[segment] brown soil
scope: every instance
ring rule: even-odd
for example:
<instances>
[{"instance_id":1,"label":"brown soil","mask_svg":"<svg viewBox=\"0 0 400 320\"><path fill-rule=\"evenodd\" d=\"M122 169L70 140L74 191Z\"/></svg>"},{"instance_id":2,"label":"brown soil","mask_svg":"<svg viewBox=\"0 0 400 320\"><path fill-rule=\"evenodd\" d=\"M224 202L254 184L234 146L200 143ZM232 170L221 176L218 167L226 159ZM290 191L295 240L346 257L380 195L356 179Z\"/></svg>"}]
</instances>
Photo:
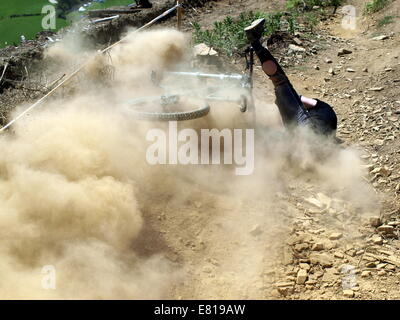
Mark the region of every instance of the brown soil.
<instances>
[{"instance_id":1,"label":"brown soil","mask_svg":"<svg viewBox=\"0 0 400 320\"><path fill-rule=\"evenodd\" d=\"M213 231L195 227L182 237L182 243L177 242L175 237L167 239L183 259L193 262L193 279L182 288L176 289L176 297L191 298L216 298L329 299L348 299L343 292L343 265L354 265L357 284L353 289L353 299L399 299L398 286L400 282L397 272L400 265L400 244L397 227L400 223L400 162L399 143L400 119L400 95L399 20L379 29L376 23L386 15L398 12L400 4L394 1L380 13L366 17L362 16L364 1L349 1L357 10L357 30L349 32L340 27L343 16L340 12L325 21L321 21L313 37L300 32L297 37L308 50L303 56L288 57L286 48L291 41L271 46L271 50L284 65L291 65L287 70L294 87L303 95L321 99L332 105L337 112L339 121L338 136L344 141L344 145L355 147L361 152L361 156L371 173L365 179L369 180L381 200L380 222L372 225L370 219L355 222L343 221L339 224L327 224L326 210L310 210L318 213L311 217L305 199L310 192L315 196L318 192L318 181L308 182L292 178L297 191L285 195L289 205L306 210L292 215L287 212L281 218L287 219L289 232L281 246L274 249L278 257L264 255L263 280L246 277L246 267L239 279L229 279L229 275L220 273L224 268L217 263L232 250L240 250L233 244L222 251L214 246L199 253L186 242L193 241L192 234L199 234L208 239L212 236ZM268 11L281 6L282 2L237 1L223 0L206 4L205 8L187 14L189 20L186 24L188 30L190 21L197 21L203 26L208 26L228 15L234 16L247 9ZM258 101L264 101L269 108L275 108L272 86L260 68L255 68L255 95ZM323 267L309 258L317 251L316 242L323 243L321 251L331 257L333 262L329 267ZM297 274L301 268L308 269L308 279L304 285L295 284ZM269 239L275 235L269 233L259 237L257 244L267 250ZM386 234L376 227L383 224L394 226L394 234ZM343 233L339 240L328 240L332 232ZM338 52L342 47L352 51L350 55L338 56ZM196 264L205 262L210 268L199 272ZM254 251L243 246L243 259ZM259 118L266 112L270 117L274 110L258 110ZM370 241L373 235L380 235L383 243ZM373 36L388 35L387 40L372 40ZM238 71L243 61L231 61ZM352 235L351 228L359 230L358 236ZM211 284L219 286L218 290L210 290ZM369 91L377 87L383 87L383 91ZM167 223L167 229L178 230ZM389 263L388 256L397 258ZM328 72L330 68L334 69L334 76ZM209 240L221 243L221 238ZM329 64L324 61L329 58L333 61ZM346 71L349 67L356 72Z\"/></svg>"}]
</instances>

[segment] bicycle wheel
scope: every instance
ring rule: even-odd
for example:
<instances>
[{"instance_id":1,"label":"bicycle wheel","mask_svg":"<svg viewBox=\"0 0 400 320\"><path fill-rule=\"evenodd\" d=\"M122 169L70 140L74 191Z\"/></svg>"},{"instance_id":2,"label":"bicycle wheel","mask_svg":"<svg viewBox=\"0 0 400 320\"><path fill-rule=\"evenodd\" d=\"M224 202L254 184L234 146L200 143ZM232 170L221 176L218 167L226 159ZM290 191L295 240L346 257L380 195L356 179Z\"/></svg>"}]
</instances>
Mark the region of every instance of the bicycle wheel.
<instances>
[{"instance_id":1,"label":"bicycle wheel","mask_svg":"<svg viewBox=\"0 0 400 320\"><path fill-rule=\"evenodd\" d=\"M197 119L205 116L210 112L210 107L207 102L203 101L201 107L187 110L186 105L191 104L195 107L195 102L188 103L189 98L185 97L182 100L180 95L162 95L160 96L143 97L127 101L126 104L130 107L129 111L134 115L134 117L140 120L157 121L181 121ZM150 111L146 111L143 109L154 109Z\"/></svg>"}]
</instances>

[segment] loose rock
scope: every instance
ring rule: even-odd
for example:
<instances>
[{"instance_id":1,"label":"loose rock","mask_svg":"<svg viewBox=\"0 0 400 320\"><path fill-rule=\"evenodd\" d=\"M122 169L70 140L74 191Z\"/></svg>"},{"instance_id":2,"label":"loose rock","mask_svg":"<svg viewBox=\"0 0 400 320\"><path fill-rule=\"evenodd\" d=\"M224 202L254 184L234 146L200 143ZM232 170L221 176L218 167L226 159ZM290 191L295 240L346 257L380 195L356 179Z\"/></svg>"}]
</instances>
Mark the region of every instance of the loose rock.
<instances>
[{"instance_id":1,"label":"loose rock","mask_svg":"<svg viewBox=\"0 0 400 320\"><path fill-rule=\"evenodd\" d=\"M342 259L344 258L344 254L340 252L335 252L334 255L334 257Z\"/></svg>"},{"instance_id":2,"label":"loose rock","mask_svg":"<svg viewBox=\"0 0 400 320\"><path fill-rule=\"evenodd\" d=\"M340 49L338 52L338 56L342 56L347 54L351 54L352 52L351 50L344 48Z\"/></svg>"},{"instance_id":3,"label":"loose rock","mask_svg":"<svg viewBox=\"0 0 400 320\"><path fill-rule=\"evenodd\" d=\"M372 40L377 41L385 40L389 38L389 36L385 35L379 35L381 36L377 36L373 38L372 39Z\"/></svg>"},{"instance_id":4,"label":"loose rock","mask_svg":"<svg viewBox=\"0 0 400 320\"><path fill-rule=\"evenodd\" d=\"M381 87L373 87L368 89L370 91L381 91L385 88Z\"/></svg>"},{"instance_id":5,"label":"loose rock","mask_svg":"<svg viewBox=\"0 0 400 320\"><path fill-rule=\"evenodd\" d=\"M297 276L296 283L299 284L304 284L307 279L308 275L306 270L302 269L300 269L297 274Z\"/></svg>"},{"instance_id":6,"label":"loose rock","mask_svg":"<svg viewBox=\"0 0 400 320\"><path fill-rule=\"evenodd\" d=\"M295 45L301 45L302 43L302 41L296 37L294 39L293 37L293 41L297 44Z\"/></svg>"},{"instance_id":7,"label":"loose rock","mask_svg":"<svg viewBox=\"0 0 400 320\"><path fill-rule=\"evenodd\" d=\"M343 293L344 296L350 298L352 298L354 295L354 291L352 290L344 290Z\"/></svg>"},{"instance_id":8,"label":"loose rock","mask_svg":"<svg viewBox=\"0 0 400 320\"><path fill-rule=\"evenodd\" d=\"M366 270L361 272L361 277L366 278L370 276L371 275L371 271Z\"/></svg>"},{"instance_id":9,"label":"loose rock","mask_svg":"<svg viewBox=\"0 0 400 320\"><path fill-rule=\"evenodd\" d=\"M300 263L299 266L300 268L306 270L306 271L310 270L310 265L306 263Z\"/></svg>"},{"instance_id":10,"label":"loose rock","mask_svg":"<svg viewBox=\"0 0 400 320\"><path fill-rule=\"evenodd\" d=\"M335 232L337 233L333 233L329 235L329 239L332 240L337 240L341 238L342 237L342 233L341 233Z\"/></svg>"},{"instance_id":11,"label":"loose rock","mask_svg":"<svg viewBox=\"0 0 400 320\"><path fill-rule=\"evenodd\" d=\"M274 284L278 287L291 287L295 284L291 281L288 281L284 282L278 282Z\"/></svg>"},{"instance_id":12,"label":"loose rock","mask_svg":"<svg viewBox=\"0 0 400 320\"><path fill-rule=\"evenodd\" d=\"M382 225L377 228L378 231L386 234L393 234L395 229L393 226L387 225Z\"/></svg>"},{"instance_id":13,"label":"loose rock","mask_svg":"<svg viewBox=\"0 0 400 320\"><path fill-rule=\"evenodd\" d=\"M218 56L218 54L213 48L208 46L204 43L201 43L195 46L194 47L194 52L196 56Z\"/></svg>"},{"instance_id":14,"label":"loose rock","mask_svg":"<svg viewBox=\"0 0 400 320\"><path fill-rule=\"evenodd\" d=\"M324 248L324 244L322 242L318 242L318 243L313 244L311 250L314 251L322 251Z\"/></svg>"},{"instance_id":15,"label":"loose rock","mask_svg":"<svg viewBox=\"0 0 400 320\"><path fill-rule=\"evenodd\" d=\"M379 235L374 235L372 238L372 242L377 245L379 245L383 244L383 241L382 237L378 236Z\"/></svg>"},{"instance_id":16,"label":"loose rock","mask_svg":"<svg viewBox=\"0 0 400 320\"><path fill-rule=\"evenodd\" d=\"M309 248L308 244L306 243L299 243L301 244L296 244L294 248L296 251L300 252Z\"/></svg>"},{"instance_id":17,"label":"loose rock","mask_svg":"<svg viewBox=\"0 0 400 320\"><path fill-rule=\"evenodd\" d=\"M290 49L296 52L304 52L307 50L304 48L293 44L289 44L289 49Z\"/></svg>"},{"instance_id":18,"label":"loose rock","mask_svg":"<svg viewBox=\"0 0 400 320\"><path fill-rule=\"evenodd\" d=\"M381 225L380 217L376 216L374 217L370 217L369 220L370 225L374 227L377 227Z\"/></svg>"},{"instance_id":19,"label":"loose rock","mask_svg":"<svg viewBox=\"0 0 400 320\"><path fill-rule=\"evenodd\" d=\"M322 266L323 267L331 267L333 264L333 259L330 255L323 253L317 254L319 253L312 253L310 256L310 262L313 264L318 264Z\"/></svg>"}]
</instances>

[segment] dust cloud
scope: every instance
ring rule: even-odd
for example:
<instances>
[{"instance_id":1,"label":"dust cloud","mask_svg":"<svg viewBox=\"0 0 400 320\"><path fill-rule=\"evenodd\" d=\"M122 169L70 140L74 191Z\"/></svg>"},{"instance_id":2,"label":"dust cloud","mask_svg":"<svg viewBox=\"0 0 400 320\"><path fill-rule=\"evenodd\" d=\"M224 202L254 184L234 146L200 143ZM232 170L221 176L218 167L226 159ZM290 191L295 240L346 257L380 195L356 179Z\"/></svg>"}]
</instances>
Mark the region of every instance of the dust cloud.
<instances>
[{"instance_id":1,"label":"dust cloud","mask_svg":"<svg viewBox=\"0 0 400 320\"><path fill-rule=\"evenodd\" d=\"M145 153L149 143L145 138L147 130L155 127L167 130L167 124L138 121L121 104L124 100L160 93L152 85L150 73L187 67L190 56L187 38L177 30L161 30L137 33L130 31L124 42L103 56L89 50L81 51L74 41L66 41L49 48L44 61L50 66L54 77L74 68L82 60L91 59L84 71L59 94L17 122L11 131L0 136L0 202L1 206L0 227L0 271L3 276L0 285L1 298L34 299L97 299L219 298L260 298L260 290L264 290L265 270L279 260L279 251L294 216L299 211L289 196L306 185L304 175L312 180L317 191L324 190L353 203L363 213L371 211L376 198L362 178L361 164L355 151L331 145L306 132L290 137L278 126L267 127L262 122L256 125L256 173L247 177L235 177L233 166L151 166L146 163ZM236 109L215 106L206 118L179 123L180 128L231 128L246 127L246 118ZM43 266L54 266L56 273L56 289L43 289ZM20 105L15 114L27 107Z\"/></svg>"}]
</instances>

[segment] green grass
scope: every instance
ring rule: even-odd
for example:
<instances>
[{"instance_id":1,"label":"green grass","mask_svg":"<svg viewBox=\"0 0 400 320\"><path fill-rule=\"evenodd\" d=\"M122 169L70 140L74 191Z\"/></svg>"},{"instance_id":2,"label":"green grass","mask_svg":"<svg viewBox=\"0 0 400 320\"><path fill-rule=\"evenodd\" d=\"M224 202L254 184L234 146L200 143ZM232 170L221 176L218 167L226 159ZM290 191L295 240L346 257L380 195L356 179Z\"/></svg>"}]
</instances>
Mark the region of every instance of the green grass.
<instances>
[{"instance_id":1,"label":"green grass","mask_svg":"<svg viewBox=\"0 0 400 320\"><path fill-rule=\"evenodd\" d=\"M43 31L42 26L42 19L45 15L41 15L42 7L45 5L51 4L46 0L21 0L3 1L0 2L0 48L14 44L19 44L21 35L24 35L28 39L33 39L38 32ZM57 30L67 25L67 21L57 18L56 23ZM10 18L10 15L20 15L23 14L41 14L38 16Z\"/></svg>"},{"instance_id":2,"label":"green grass","mask_svg":"<svg viewBox=\"0 0 400 320\"><path fill-rule=\"evenodd\" d=\"M394 22L394 20L395 16L385 16L385 17L378 21L378 27L380 28L388 24L390 24Z\"/></svg>"},{"instance_id":3,"label":"green grass","mask_svg":"<svg viewBox=\"0 0 400 320\"><path fill-rule=\"evenodd\" d=\"M23 35L28 39L34 39L36 34L41 31L43 31L42 26L42 16L32 16L34 17L29 17L7 18L0 21L0 33L1 37L0 44L0 48L8 45L19 44L21 35ZM58 29L66 26L67 24L66 20L58 19L56 21L56 25Z\"/></svg>"},{"instance_id":4,"label":"green grass","mask_svg":"<svg viewBox=\"0 0 400 320\"><path fill-rule=\"evenodd\" d=\"M373 0L373 1L366 3L364 11L365 13L369 14L377 12L383 9L386 5L390 3L390 0Z\"/></svg>"},{"instance_id":5,"label":"green grass","mask_svg":"<svg viewBox=\"0 0 400 320\"><path fill-rule=\"evenodd\" d=\"M316 27L320 20L319 21L319 17L316 13L312 12L307 12L305 13L303 18L309 27L311 31L313 31L315 27Z\"/></svg>"},{"instance_id":6,"label":"green grass","mask_svg":"<svg viewBox=\"0 0 400 320\"><path fill-rule=\"evenodd\" d=\"M336 7L340 6L343 2L343 0L287 0L286 4L286 8L289 10L299 9L300 8L310 12L314 6L325 7L330 7L334 6Z\"/></svg>"},{"instance_id":7,"label":"green grass","mask_svg":"<svg viewBox=\"0 0 400 320\"><path fill-rule=\"evenodd\" d=\"M9 1L5 0L0 0L0 17L4 18L9 16L13 14L27 14L40 13L43 6L50 3L46 0L13 0Z\"/></svg>"},{"instance_id":8,"label":"green grass","mask_svg":"<svg viewBox=\"0 0 400 320\"><path fill-rule=\"evenodd\" d=\"M10 18L10 15L33 14L41 14L41 11L44 5L48 5L50 4L48 0L0 0L0 48L14 44L19 45L21 35L24 35L28 39L34 39L36 34L42 30L42 19L45 15L25 17ZM106 3L93 3L87 8L90 10L107 8L113 6L121 6L130 4L136 2L133 0L106 0ZM56 23L56 31L68 25L73 21L77 20L86 12L75 12L70 13L67 17L67 20L57 18Z\"/></svg>"}]
</instances>

